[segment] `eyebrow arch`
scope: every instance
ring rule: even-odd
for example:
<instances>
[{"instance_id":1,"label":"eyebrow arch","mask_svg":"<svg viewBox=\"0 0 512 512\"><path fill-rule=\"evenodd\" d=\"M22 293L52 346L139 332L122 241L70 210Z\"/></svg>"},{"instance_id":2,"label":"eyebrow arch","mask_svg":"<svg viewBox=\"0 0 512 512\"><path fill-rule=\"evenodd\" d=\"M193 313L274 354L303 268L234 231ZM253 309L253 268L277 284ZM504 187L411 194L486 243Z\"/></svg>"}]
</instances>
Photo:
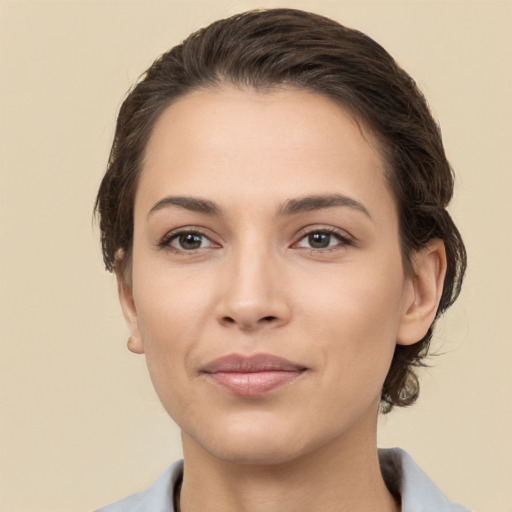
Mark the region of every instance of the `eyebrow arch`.
<instances>
[{"instance_id":1,"label":"eyebrow arch","mask_svg":"<svg viewBox=\"0 0 512 512\"><path fill-rule=\"evenodd\" d=\"M291 216L306 212L324 209L334 207L347 207L355 209L363 213L370 218L372 218L370 214L363 204L349 197L342 194L323 194L291 199L284 202L277 211L280 216ZM156 202L148 214L150 215L157 211L172 205L192 211L220 217L222 211L217 204L210 200L192 197L182 196L168 196Z\"/></svg>"},{"instance_id":2,"label":"eyebrow arch","mask_svg":"<svg viewBox=\"0 0 512 512\"><path fill-rule=\"evenodd\" d=\"M157 211L172 205L175 206L192 211L209 215L218 216L222 213L220 207L210 200L184 196L167 196L157 202L151 209L148 215L155 213Z\"/></svg>"},{"instance_id":3,"label":"eyebrow arch","mask_svg":"<svg viewBox=\"0 0 512 512\"><path fill-rule=\"evenodd\" d=\"M372 218L369 212L362 203L354 199L344 195L335 193L336 194L326 194L307 196L299 198L287 200L279 209L279 216L289 216L311 211L335 207L348 207L360 211L371 219Z\"/></svg>"}]
</instances>

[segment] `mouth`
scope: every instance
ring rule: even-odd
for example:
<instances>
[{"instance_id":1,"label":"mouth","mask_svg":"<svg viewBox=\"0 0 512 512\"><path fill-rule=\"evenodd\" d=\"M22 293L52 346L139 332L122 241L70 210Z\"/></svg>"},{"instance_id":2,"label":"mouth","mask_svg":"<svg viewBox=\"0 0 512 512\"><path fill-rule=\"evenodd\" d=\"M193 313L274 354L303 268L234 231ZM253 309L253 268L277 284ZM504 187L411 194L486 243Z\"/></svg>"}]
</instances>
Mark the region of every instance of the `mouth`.
<instances>
[{"instance_id":1,"label":"mouth","mask_svg":"<svg viewBox=\"0 0 512 512\"><path fill-rule=\"evenodd\" d=\"M303 375L307 368L282 358L267 354L256 354L248 356L237 354L232 354L214 360L204 366L201 371L209 381L223 389L236 395L248 397L262 395L286 384L290 384Z\"/></svg>"}]
</instances>

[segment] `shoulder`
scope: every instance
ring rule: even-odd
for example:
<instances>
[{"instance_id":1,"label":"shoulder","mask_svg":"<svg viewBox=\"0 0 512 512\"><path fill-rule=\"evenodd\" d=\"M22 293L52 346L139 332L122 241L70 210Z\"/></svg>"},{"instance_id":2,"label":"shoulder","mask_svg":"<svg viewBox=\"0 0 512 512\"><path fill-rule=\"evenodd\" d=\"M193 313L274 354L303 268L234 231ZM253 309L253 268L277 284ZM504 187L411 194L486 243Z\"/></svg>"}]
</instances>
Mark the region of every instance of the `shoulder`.
<instances>
[{"instance_id":1,"label":"shoulder","mask_svg":"<svg viewBox=\"0 0 512 512\"><path fill-rule=\"evenodd\" d=\"M117 502L113 503L95 511L96 512L146 512L149 510L152 512L174 512L173 503L173 498L174 488L177 482L182 479L183 467L183 461L178 461L167 468L148 489L129 496Z\"/></svg>"},{"instance_id":2,"label":"shoulder","mask_svg":"<svg viewBox=\"0 0 512 512\"><path fill-rule=\"evenodd\" d=\"M438 512L471 512L466 507L450 501L437 487L404 450L396 448L379 449L379 458L382 474L389 488L401 497L402 507L402 512L430 512L434 510Z\"/></svg>"}]
</instances>

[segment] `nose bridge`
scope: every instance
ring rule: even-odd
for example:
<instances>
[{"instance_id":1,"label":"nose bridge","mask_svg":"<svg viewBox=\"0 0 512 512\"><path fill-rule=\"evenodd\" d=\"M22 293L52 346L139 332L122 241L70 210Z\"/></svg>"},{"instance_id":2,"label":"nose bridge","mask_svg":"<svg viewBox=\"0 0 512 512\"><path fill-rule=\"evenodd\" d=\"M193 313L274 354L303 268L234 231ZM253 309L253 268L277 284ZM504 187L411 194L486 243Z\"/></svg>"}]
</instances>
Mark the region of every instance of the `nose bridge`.
<instances>
[{"instance_id":1,"label":"nose bridge","mask_svg":"<svg viewBox=\"0 0 512 512\"><path fill-rule=\"evenodd\" d=\"M243 300L256 303L261 301L261 303L267 302L272 296L272 286L276 281L272 279L274 274L272 256L267 248L252 242L246 247L240 247L235 258L233 272L233 281L232 283L234 299Z\"/></svg>"},{"instance_id":2,"label":"nose bridge","mask_svg":"<svg viewBox=\"0 0 512 512\"><path fill-rule=\"evenodd\" d=\"M219 319L223 322L229 324L236 324L243 329L250 329L269 324L281 325L289 320L289 310L283 291L283 275L280 271L279 259L268 240L265 242L254 236L248 237L234 246L226 263L225 283L224 290L219 306Z\"/></svg>"}]
</instances>

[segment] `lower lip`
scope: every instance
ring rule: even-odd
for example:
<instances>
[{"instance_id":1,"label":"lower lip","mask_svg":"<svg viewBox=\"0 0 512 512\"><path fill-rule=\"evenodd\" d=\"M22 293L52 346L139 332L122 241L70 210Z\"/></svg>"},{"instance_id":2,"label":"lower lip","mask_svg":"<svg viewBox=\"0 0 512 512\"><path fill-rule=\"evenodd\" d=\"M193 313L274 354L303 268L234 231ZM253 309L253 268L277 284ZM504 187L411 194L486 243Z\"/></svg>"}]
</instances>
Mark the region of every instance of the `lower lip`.
<instances>
[{"instance_id":1,"label":"lower lip","mask_svg":"<svg viewBox=\"0 0 512 512\"><path fill-rule=\"evenodd\" d=\"M262 371L260 372L246 372L242 373L232 372L221 372L208 374L209 379L221 387L239 396L256 396L261 395L281 386L295 381L303 372L301 371Z\"/></svg>"}]
</instances>

